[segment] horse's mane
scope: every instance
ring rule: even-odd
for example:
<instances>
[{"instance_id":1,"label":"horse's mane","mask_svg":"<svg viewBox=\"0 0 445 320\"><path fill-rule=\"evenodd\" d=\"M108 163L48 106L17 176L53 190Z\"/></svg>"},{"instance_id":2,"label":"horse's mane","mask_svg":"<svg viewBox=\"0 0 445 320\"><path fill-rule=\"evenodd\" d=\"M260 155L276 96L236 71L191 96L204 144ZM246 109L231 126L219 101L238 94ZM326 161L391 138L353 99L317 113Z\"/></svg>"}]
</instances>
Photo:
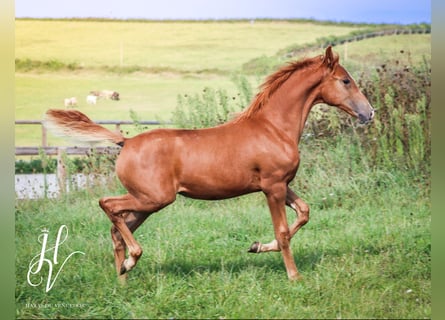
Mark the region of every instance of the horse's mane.
<instances>
[{"instance_id":1,"label":"horse's mane","mask_svg":"<svg viewBox=\"0 0 445 320\"><path fill-rule=\"evenodd\" d=\"M318 57L308 58L302 60L291 62L281 68L274 73L268 76L265 81L260 87L260 91L254 98L252 102L248 108L247 108L236 117L235 121L251 117L254 114L259 110L265 105L273 93L295 72L306 68L322 62L323 56L316 56Z\"/></svg>"}]
</instances>

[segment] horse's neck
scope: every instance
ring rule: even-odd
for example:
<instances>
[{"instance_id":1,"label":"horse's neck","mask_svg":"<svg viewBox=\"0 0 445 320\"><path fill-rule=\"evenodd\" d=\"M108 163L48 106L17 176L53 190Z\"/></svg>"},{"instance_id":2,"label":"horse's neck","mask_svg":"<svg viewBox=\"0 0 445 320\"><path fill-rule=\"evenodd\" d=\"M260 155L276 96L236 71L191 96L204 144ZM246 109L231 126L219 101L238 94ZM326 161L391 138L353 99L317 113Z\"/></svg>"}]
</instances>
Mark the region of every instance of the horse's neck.
<instances>
[{"instance_id":1,"label":"horse's neck","mask_svg":"<svg viewBox=\"0 0 445 320\"><path fill-rule=\"evenodd\" d=\"M262 108L260 116L267 118L273 125L281 130L292 139L300 140L304 127L305 123L313 105L319 102L317 99L319 90L318 85L321 80L321 76L308 76L306 79L295 75L289 78L270 98L266 105Z\"/></svg>"}]
</instances>

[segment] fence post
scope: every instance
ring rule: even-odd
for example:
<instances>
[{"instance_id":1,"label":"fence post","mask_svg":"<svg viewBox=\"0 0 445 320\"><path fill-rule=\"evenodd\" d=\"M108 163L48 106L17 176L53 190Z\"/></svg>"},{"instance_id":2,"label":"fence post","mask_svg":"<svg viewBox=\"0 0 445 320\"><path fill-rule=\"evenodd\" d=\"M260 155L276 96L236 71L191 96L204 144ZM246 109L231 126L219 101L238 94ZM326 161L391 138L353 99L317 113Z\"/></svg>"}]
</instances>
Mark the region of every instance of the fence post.
<instances>
[{"instance_id":1,"label":"fence post","mask_svg":"<svg viewBox=\"0 0 445 320\"><path fill-rule=\"evenodd\" d=\"M60 190L61 194L66 192L66 165L64 162L65 147L59 147L57 150L57 177L59 185Z\"/></svg>"},{"instance_id":2,"label":"fence post","mask_svg":"<svg viewBox=\"0 0 445 320\"><path fill-rule=\"evenodd\" d=\"M47 145L47 131L46 127L45 127L42 122L41 126L42 130L42 147L46 147Z\"/></svg>"}]
</instances>

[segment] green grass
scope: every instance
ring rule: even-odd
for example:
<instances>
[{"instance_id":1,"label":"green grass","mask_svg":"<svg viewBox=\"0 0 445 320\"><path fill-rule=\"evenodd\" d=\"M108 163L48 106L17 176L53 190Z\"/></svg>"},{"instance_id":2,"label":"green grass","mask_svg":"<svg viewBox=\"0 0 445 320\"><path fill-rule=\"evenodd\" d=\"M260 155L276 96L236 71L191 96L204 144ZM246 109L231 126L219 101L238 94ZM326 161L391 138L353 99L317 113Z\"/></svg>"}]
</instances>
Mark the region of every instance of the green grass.
<instances>
[{"instance_id":1,"label":"green grass","mask_svg":"<svg viewBox=\"0 0 445 320\"><path fill-rule=\"evenodd\" d=\"M77 96L79 108L86 110L94 117L106 116L112 119L128 118L128 109L133 109L141 113L145 117L154 117L158 114L168 117L176 104L177 94L192 92L198 92L207 85L213 83L217 84L224 88L235 88L229 77L207 76L183 76L174 74L168 75L163 74L135 75L109 75L89 73L85 74L68 74L63 72L59 74L16 74L16 118L21 119L41 116L46 109L51 107L58 108L64 108L63 101L66 97ZM121 101L103 100L98 100L97 105L87 105L85 96L92 90L100 90L104 88L115 88L121 95Z\"/></svg>"},{"instance_id":2,"label":"green grass","mask_svg":"<svg viewBox=\"0 0 445 320\"><path fill-rule=\"evenodd\" d=\"M340 166L324 168L322 162L313 171L305 170L309 165L304 165L293 187L311 206L311 221L293 238L292 249L297 265L304 278L301 282L288 282L281 255L277 253L254 255L245 252L253 240L270 241L273 237L272 227L264 196L257 194L225 201L209 202L190 200L181 197L172 205L149 218L135 234L145 251L137 266L129 275L127 286L121 288L116 279L109 229L111 224L96 203L100 196L120 193L119 189L94 189L53 200L19 201L16 214L17 282L16 293L17 317L155 318L422 318L431 316L430 250L430 225L431 221L428 189L412 182L406 174L362 170L349 176ZM59 255L63 257L76 249L86 254L71 259L50 292L45 293L43 287L30 287L25 280L29 259L41 249L37 239L42 227L48 226L54 234L61 224L66 224L70 233L64 249ZM55 308L56 303L84 304L79 308ZM26 307L30 303L51 305L43 309ZM295 214L288 209L288 221L294 221Z\"/></svg>"}]
</instances>

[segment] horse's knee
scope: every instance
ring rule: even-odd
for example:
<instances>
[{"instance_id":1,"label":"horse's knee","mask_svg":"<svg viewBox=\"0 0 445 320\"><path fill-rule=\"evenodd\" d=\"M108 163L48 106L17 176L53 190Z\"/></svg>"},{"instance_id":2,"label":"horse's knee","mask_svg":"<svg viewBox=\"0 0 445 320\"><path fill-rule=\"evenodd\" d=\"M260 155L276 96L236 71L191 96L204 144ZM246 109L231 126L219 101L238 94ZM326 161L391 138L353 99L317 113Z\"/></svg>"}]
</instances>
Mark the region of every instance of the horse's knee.
<instances>
[{"instance_id":1,"label":"horse's knee","mask_svg":"<svg viewBox=\"0 0 445 320\"><path fill-rule=\"evenodd\" d=\"M104 198L99 199L99 205L105 213L109 214L110 212L111 214L111 209L109 205L109 201L106 200L110 199L108 197L104 197Z\"/></svg>"},{"instance_id":2,"label":"horse's knee","mask_svg":"<svg viewBox=\"0 0 445 320\"><path fill-rule=\"evenodd\" d=\"M310 211L309 206L305 204L305 205L300 207L299 218L301 222L302 225L306 224L309 220L309 215Z\"/></svg>"},{"instance_id":3,"label":"horse's knee","mask_svg":"<svg viewBox=\"0 0 445 320\"><path fill-rule=\"evenodd\" d=\"M294 208L298 215L298 220L300 225L302 225L306 224L309 220L309 216L310 210L309 206L304 202L300 200L300 201L294 203L292 207Z\"/></svg>"}]
</instances>

